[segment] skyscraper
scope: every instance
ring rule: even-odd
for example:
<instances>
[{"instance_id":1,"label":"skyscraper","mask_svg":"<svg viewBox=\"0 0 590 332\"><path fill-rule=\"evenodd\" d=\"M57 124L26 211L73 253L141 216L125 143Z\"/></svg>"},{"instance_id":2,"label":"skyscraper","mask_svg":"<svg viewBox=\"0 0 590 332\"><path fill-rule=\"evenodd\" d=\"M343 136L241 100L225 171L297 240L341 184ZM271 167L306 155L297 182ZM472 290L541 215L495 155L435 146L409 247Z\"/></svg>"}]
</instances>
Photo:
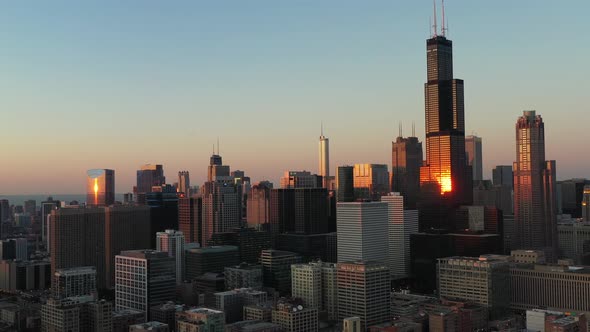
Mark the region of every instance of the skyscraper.
<instances>
[{"instance_id":1,"label":"skyscraper","mask_svg":"<svg viewBox=\"0 0 590 332\"><path fill-rule=\"evenodd\" d=\"M404 206L408 208L415 208L420 189L420 170L423 160L423 156L422 143L418 141L418 137L402 137L401 133L392 144L392 163L391 186L391 191L400 193L404 198Z\"/></svg>"},{"instance_id":2,"label":"skyscraper","mask_svg":"<svg viewBox=\"0 0 590 332\"><path fill-rule=\"evenodd\" d=\"M388 260L388 204L383 202L349 202L349 203L337 203L337 248L338 262L363 260L364 261L376 261L386 264Z\"/></svg>"},{"instance_id":3,"label":"skyscraper","mask_svg":"<svg viewBox=\"0 0 590 332\"><path fill-rule=\"evenodd\" d=\"M409 276L410 272L410 235L418 232L418 210L404 210L404 205L405 198L398 193L391 193L381 198L381 201L388 204L388 263L393 279L405 278Z\"/></svg>"},{"instance_id":4,"label":"skyscraper","mask_svg":"<svg viewBox=\"0 0 590 332\"><path fill-rule=\"evenodd\" d=\"M166 253L152 250L137 250L133 251L124 251L115 258L116 265L115 294L115 310L130 309L135 309L143 311L147 320L149 314L149 310L152 306L175 299L175 284L174 259Z\"/></svg>"},{"instance_id":5,"label":"skyscraper","mask_svg":"<svg viewBox=\"0 0 590 332\"><path fill-rule=\"evenodd\" d=\"M57 269L78 267L83 266L95 266L97 274L97 285L99 289L105 288L105 244L104 240L105 224L105 217L104 208L67 207L51 211L51 223L49 227L50 233L50 251L52 276Z\"/></svg>"},{"instance_id":6,"label":"skyscraper","mask_svg":"<svg viewBox=\"0 0 590 332\"><path fill-rule=\"evenodd\" d=\"M516 229L516 249L534 249L545 250L549 260L557 247L556 242L557 233L556 228L556 196L555 161L545 161L544 123L541 116L534 111L524 111L522 116L518 118L516 125L516 160L513 165L514 181L514 210Z\"/></svg>"},{"instance_id":7,"label":"skyscraper","mask_svg":"<svg viewBox=\"0 0 590 332\"><path fill-rule=\"evenodd\" d=\"M329 153L329 139L323 135L323 125L322 130L319 139L319 175L322 176L323 182L323 188L329 189L330 176Z\"/></svg>"},{"instance_id":8,"label":"skyscraper","mask_svg":"<svg viewBox=\"0 0 590 332\"><path fill-rule=\"evenodd\" d=\"M137 184L135 190L136 193L148 193L152 191L152 186L161 186L165 184L165 179L162 165L157 165L147 164L142 166L141 165L141 169L137 171Z\"/></svg>"},{"instance_id":9,"label":"skyscraper","mask_svg":"<svg viewBox=\"0 0 590 332\"><path fill-rule=\"evenodd\" d=\"M353 177L355 198L366 199L379 200L380 197L390 192L390 188L388 166L384 164L355 164L354 167L354 179Z\"/></svg>"},{"instance_id":10,"label":"skyscraper","mask_svg":"<svg viewBox=\"0 0 590 332\"><path fill-rule=\"evenodd\" d=\"M270 217L270 191L272 188L272 183L267 181L263 181L252 186L251 193L247 199L247 222L248 226L258 229L267 230L269 229Z\"/></svg>"},{"instance_id":11,"label":"skyscraper","mask_svg":"<svg viewBox=\"0 0 590 332\"><path fill-rule=\"evenodd\" d=\"M336 178L337 186L337 202L350 202L354 201L354 166L339 166L337 170L337 180Z\"/></svg>"},{"instance_id":12,"label":"skyscraper","mask_svg":"<svg viewBox=\"0 0 590 332\"><path fill-rule=\"evenodd\" d=\"M183 193L186 197L190 196L191 192L190 191L190 181L189 172L187 171L179 171L178 174L178 191L179 193Z\"/></svg>"},{"instance_id":13,"label":"skyscraper","mask_svg":"<svg viewBox=\"0 0 590 332\"><path fill-rule=\"evenodd\" d=\"M87 205L100 206L108 206L114 204L115 200L115 174L114 170L106 169L92 169L87 171L87 199L86 201Z\"/></svg>"},{"instance_id":14,"label":"skyscraper","mask_svg":"<svg viewBox=\"0 0 590 332\"><path fill-rule=\"evenodd\" d=\"M425 83L425 102L426 162L420 171L420 182L422 191L427 190L433 194L439 193L449 198L452 203L470 203L472 187L472 181L470 172L466 162L465 146L464 99L463 80L453 78L452 43L445 35L444 24L441 35L435 28L431 38L427 40L427 83Z\"/></svg>"},{"instance_id":15,"label":"skyscraper","mask_svg":"<svg viewBox=\"0 0 590 332\"><path fill-rule=\"evenodd\" d=\"M179 230L182 231L185 237L186 243L202 243L203 228L202 217L202 197L180 197L178 200L178 220Z\"/></svg>"},{"instance_id":16,"label":"skyscraper","mask_svg":"<svg viewBox=\"0 0 590 332\"><path fill-rule=\"evenodd\" d=\"M175 265L176 283L179 284L184 280L184 251L185 239L184 235L181 231L171 230L167 230L164 232L159 232L156 234L157 238L156 245L156 249L159 251L167 252L169 256L175 258Z\"/></svg>"},{"instance_id":17,"label":"skyscraper","mask_svg":"<svg viewBox=\"0 0 590 332\"><path fill-rule=\"evenodd\" d=\"M114 289L115 273L115 256L126 250L137 250L151 247L150 213L150 207L142 205L113 205L104 209L105 216L104 223L104 240L105 256L103 259L105 262L105 270L106 276L98 276L99 280L106 277L106 289Z\"/></svg>"},{"instance_id":18,"label":"skyscraper","mask_svg":"<svg viewBox=\"0 0 590 332\"><path fill-rule=\"evenodd\" d=\"M466 156L468 165L472 167L472 173L474 181L479 181L483 180L482 140L482 138L474 135L470 135L465 138L465 142Z\"/></svg>"},{"instance_id":19,"label":"skyscraper","mask_svg":"<svg viewBox=\"0 0 590 332\"><path fill-rule=\"evenodd\" d=\"M356 262L337 263L338 307L339 315L340 319L351 317L360 317L362 328L360 331L365 331L369 326L390 321L391 317L391 295L390 272L386 265L376 262L367 262L360 261Z\"/></svg>"},{"instance_id":20,"label":"skyscraper","mask_svg":"<svg viewBox=\"0 0 590 332\"><path fill-rule=\"evenodd\" d=\"M230 167L222 164L222 158L218 155L212 155L210 159L210 164L208 168L208 180L203 186L201 190L202 202L202 227L203 233L201 246L207 246L209 241L214 233L225 232L240 226L242 218L242 203L241 191L235 183L234 178L230 176Z\"/></svg>"}]
</instances>

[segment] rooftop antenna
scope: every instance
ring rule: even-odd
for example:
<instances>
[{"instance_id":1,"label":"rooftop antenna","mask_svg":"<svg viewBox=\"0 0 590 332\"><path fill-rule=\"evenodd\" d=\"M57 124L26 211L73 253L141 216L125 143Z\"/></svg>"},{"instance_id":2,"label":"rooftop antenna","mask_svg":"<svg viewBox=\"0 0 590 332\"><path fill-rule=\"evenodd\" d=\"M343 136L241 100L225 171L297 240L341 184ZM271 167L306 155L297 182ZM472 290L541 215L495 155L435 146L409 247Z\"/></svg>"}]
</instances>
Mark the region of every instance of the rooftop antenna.
<instances>
[{"instance_id":1,"label":"rooftop antenna","mask_svg":"<svg viewBox=\"0 0 590 332\"><path fill-rule=\"evenodd\" d=\"M398 137L402 137L403 133L402 129L402 125L401 120L398 124Z\"/></svg>"},{"instance_id":2,"label":"rooftop antenna","mask_svg":"<svg viewBox=\"0 0 590 332\"><path fill-rule=\"evenodd\" d=\"M412 125L412 137L416 137L415 134L415 123L413 120Z\"/></svg>"},{"instance_id":3,"label":"rooftop antenna","mask_svg":"<svg viewBox=\"0 0 590 332\"><path fill-rule=\"evenodd\" d=\"M446 34L447 29L445 25L445 11L444 0L441 0L442 4L442 25L441 32L443 37L447 35Z\"/></svg>"},{"instance_id":4,"label":"rooftop antenna","mask_svg":"<svg viewBox=\"0 0 590 332\"><path fill-rule=\"evenodd\" d=\"M323 137L324 136L323 133L323 121L321 121L321 136Z\"/></svg>"},{"instance_id":5,"label":"rooftop antenna","mask_svg":"<svg viewBox=\"0 0 590 332\"><path fill-rule=\"evenodd\" d=\"M215 155L215 144L212 144L212 154Z\"/></svg>"},{"instance_id":6,"label":"rooftop antenna","mask_svg":"<svg viewBox=\"0 0 590 332\"><path fill-rule=\"evenodd\" d=\"M219 137L217 137L217 155L219 155Z\"/></svg>"},{"instance_id":7,"label":"rooftop antenna","mask_svg":"<svg viewBox=\"0 0 590 332\"><path fill-rule=\"evenodd\" d=\"M437 15L436 4L436 0L433 0L433 8L434 20L433 29L433 33L432 37L436 37L437 35L438 28L437 25Z\"/></svg>"}]
</instances>

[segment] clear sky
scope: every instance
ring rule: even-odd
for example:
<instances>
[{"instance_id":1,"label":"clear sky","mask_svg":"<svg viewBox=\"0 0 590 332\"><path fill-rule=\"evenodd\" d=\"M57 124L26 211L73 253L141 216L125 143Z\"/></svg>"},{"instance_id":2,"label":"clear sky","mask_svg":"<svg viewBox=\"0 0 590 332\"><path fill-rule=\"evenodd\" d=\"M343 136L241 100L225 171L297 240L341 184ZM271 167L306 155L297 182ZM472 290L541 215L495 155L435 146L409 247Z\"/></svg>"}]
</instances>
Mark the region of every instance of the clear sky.
<instances>
[{"instance_id":1,"label":"clear sky","mask_svg":"<svg viewBox=\"0 0 590 332\"><path fill-rule=\"evenodd\" d=\"M321 120L330 139L332 173L338 165L365 162L390 164L391 146L401 120L406 136L415 120L417 137L424 137L425 39L429 37L430 0L403 0L189 1L116 0L110 1L5 1L0 7L0 194L47 193L81 193L85 191L85 171L90 168L115 168L117 193L130 191L135 179L135 170L143 163L161 163L171 184L179 170L189 170L193 184L203 182L213 143L220 137L223 160L234 169L242 169L255 180L277 180L285 169L318 171L318 139ZM511 164L515 156L514 124L523 109L536 109L546 122L547 158L557 160L558 178L590 177L590 154L584 143L590 141L589 67L590 51L590 0L498 0L494 1L446 0L449 36L454 42L454 75L465 80L466 131L484 137L484 174L489 175L494 164Z\"/></svg>"}]
</instances>

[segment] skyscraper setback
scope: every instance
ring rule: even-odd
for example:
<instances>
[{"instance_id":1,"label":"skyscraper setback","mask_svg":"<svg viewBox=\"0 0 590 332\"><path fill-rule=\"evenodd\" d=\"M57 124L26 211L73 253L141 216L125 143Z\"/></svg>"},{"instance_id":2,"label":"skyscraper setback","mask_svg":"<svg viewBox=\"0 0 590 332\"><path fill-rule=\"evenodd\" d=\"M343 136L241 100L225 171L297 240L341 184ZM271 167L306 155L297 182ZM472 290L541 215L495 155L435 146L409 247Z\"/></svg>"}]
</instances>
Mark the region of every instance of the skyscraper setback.
<instances>
[{"instance_id":1,"label":"skyscraper setback","mask_svg":"<svg viewBox=\"0 0 590 332\"><path fill-rule=\"evenodd\" d=\"M446 38L444 25L440 36L435 27L432 37L427 40L427 83L425 83L425 119L426 147L426 162L420 171L420 180L421 188L438 191L441 195L448 196L451 202L460 203L470 203L472 187L471 173L466 163L465 142L464 103L464 86L462 79L453 79L452 41Z\"/></svg>"},{"instance_id":2,"label":"skyscraper setback","mask_svg":"<svg viewBox=\"0 0 590 332\"><path fill-rule=\"evenodd\" d=\"M516 238L518 249L535 249L546 250L546 255L554 253L557 246L556 241L557 234L556 225L557 202L556 197L555 161L545 161L544 123L542 117L534 111L524 111L522 116L518 118L516 125L516 160L513 165L514 181L514 209L516 229Z\"/></svg>"}]
</instances>

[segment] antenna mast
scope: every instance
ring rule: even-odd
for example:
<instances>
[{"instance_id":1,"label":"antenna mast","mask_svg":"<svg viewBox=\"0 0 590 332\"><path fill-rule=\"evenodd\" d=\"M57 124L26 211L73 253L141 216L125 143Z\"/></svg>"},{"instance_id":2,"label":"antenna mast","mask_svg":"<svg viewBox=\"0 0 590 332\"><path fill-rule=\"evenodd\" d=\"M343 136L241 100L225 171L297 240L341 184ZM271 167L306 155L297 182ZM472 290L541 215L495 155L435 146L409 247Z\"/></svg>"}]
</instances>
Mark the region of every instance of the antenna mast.
<instances>
[{"instance_id":1,"label":"antenna mast","mask_svg":"<svg viewBox=\"0 0 590 332\"><path fill-rule=\"evenodd\" d=\"M219 155L219 137L217 137L217 155Z\"/></svg>"},{"instance_id":2,"label":"antenna mast","mask_svg":"<svg viewBox=\"0 0 590 332\"><path fill-rule=\"evenodd\" d=\"M442 29L441 27L442 36L446 36L446 33L447 29L445 25L445 11L444 0L441 0L442 4Z\"/></svg>"},{"instance_id":3,"label":"antenna mast","mask_svg":"<svg viewBox=\"0 0 590 332\"><path fill-rule=\"evenodd\" d=\"M413 120L412 125L412 137L416 137L415 134L415 123Z\"/></svg>"},{"instance_id":4,"label":"antenna mast","mask_svg":"<svg viewBox=\"0 0 590 332\"><path fill-rule=\"evenodd\" d=\"M436 0L433 0L433 8L434 20L433 29L433 33L432 37L436 37L437 35L438 30L437 23L437 15L436 4Z\"/></svg>"}]
</instances>

